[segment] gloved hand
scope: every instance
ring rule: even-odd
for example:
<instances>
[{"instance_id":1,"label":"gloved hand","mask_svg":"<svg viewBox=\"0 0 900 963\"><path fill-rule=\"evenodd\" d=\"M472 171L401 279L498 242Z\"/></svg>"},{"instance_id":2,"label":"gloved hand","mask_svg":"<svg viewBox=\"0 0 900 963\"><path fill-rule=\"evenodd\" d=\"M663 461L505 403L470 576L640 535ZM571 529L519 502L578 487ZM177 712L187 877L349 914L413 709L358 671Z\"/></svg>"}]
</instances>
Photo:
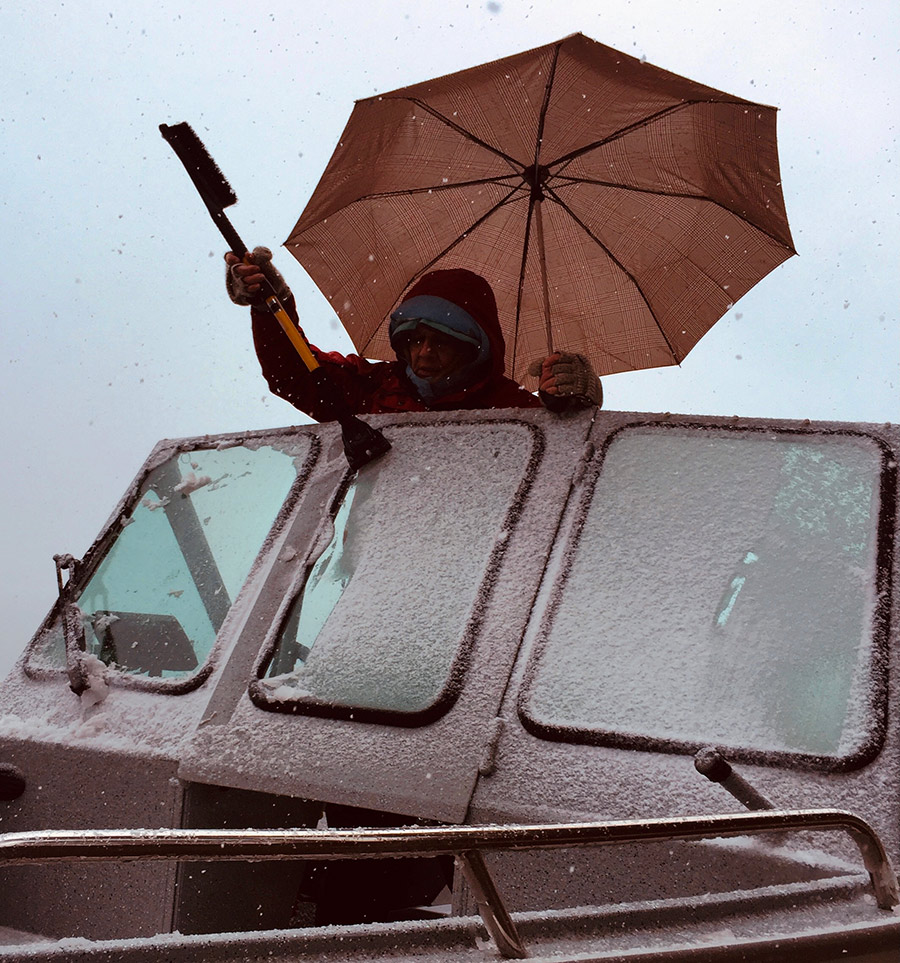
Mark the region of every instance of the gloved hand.
<instances>
[{"instance_id":1,"label":"gloved hand","mask_svg":"<svg viewBox=\"0 0 900 963\"><path fill-rule=\"evenodd\" d=\"M285 302L291 295L291 291L282 275L272 264L272 251L265 247L259 246L254 248L250 256L252 263L245 263L232 252L228 252L225 256L226 266L226 286L229 297L236 304L243 306L261 304L264 300L261 287L263 280L267 279L272 286L278 299Z\"/></svg>"},{"instance_id":2,"label":"gloved hand","mask_svg":"<svg viewBox=\"0 0 900 963\"><path fill-rule=\"evenodd\" d=\"M560 412L602 405L602 386L589 361L583 354L565 352L555 352L542 361L532 363L529 369L529 373L539 378L539 393L542 401L549 410Z\"/></svg>"}]
</instances>

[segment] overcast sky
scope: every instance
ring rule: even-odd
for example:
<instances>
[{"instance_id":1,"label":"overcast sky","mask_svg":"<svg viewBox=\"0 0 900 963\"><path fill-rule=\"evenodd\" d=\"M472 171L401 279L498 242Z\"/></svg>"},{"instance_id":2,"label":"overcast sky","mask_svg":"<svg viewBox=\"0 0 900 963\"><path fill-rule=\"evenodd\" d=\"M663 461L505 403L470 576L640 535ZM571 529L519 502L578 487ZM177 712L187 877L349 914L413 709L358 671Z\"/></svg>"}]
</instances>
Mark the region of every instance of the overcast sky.
<instances>
[{"instance_id":1,"label":"overcast sky","mask_svg":"<svg viewBox=\"0 0 900 963\"><path fill-rule=\"evenodd\" d=\"M55 598L54 552L83 554L158 439L297 423L305 418L267 392L252 351L248 314L226 301L222 280L223 243L157 125L189 121L201 136L240 198L231 218L249 245L268 244L296 294L307 332L318 345L347 350L350 342L301 266L279 249L326 165L355 100L557 40L574 31L729 93L778 107L782 185L798 253L743 298L678 367L605 378L606 407L627 410L881 422L897 420L900 357L896 282L900 227L897 138L900 13L896 0L835 4L775 0L686 2L569 0L398 2L279 0L265 2L38 0L13 5L0 0L5 68L0 83L0 223L6 260L2 274L3 440L0 673L10 667Z\"/></svg>"}]
</instances>

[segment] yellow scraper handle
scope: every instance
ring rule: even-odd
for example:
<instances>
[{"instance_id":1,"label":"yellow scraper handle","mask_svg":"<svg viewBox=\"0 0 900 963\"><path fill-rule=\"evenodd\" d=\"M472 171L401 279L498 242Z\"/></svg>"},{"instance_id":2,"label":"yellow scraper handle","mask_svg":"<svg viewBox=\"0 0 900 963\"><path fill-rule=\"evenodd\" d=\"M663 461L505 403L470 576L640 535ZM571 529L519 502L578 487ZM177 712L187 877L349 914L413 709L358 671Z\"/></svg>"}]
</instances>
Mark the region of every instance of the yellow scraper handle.
<instances>
[{"instance_id":1,"label":"yellow scraper handle","mask_svg":"<svg viewBox=\"0 0 900 963\"><path fill-rule=\"evenodd\" d=\"M272 294L266 297L266 305L276 318L309 371L313 371L320 367L319 363L313 354L305 339L298 329L277 297Z\"/></svg>"},{"instance_id":2,"label":"yellow scraper handle","mask_svg":"<svg viewBox=\"0 0 900 963\"><path fill-rule=\"evenodd\" d=\"M276 318L310 373L320 367L319 363L313 354L309 345L281 303L268 279L264 277L263 290L266 305L270 311ZM243 246L243 242L240 242L244 251L243 260L245 264L255 264L250 253Z\"/></svg>"}]
</instances>

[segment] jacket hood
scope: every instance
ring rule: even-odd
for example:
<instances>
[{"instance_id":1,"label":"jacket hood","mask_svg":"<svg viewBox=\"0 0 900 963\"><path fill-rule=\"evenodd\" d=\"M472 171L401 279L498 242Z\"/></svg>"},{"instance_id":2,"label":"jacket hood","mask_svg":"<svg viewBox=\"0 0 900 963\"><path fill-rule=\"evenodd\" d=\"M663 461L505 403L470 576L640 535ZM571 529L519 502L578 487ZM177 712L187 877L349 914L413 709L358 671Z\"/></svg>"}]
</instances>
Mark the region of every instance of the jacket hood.
<instances>
[{"instance_id":1,"label":"jacket hood","mask_svg":"<svg viewBox=\"0 0 900 963\"><path fill-rule=\"evenodd\" d=\"M485 335L489 354L489 362L480 382L504 375L505 363L505 342L500 325L494 294L488 282L479 275L465 269L449 269L431 272L423 276L410 290L397 310L392 316L390 330L391 344L406 315L405 306L418 311L435 302L429 299L441 299L462 309ZM454 333L453 329L465 335L465 320L455 321L453 312L441 312L441 316L431 318L423 311L418 316L423 320L433 320L437 328L452 329L447 333ZM417 298L415 306L408 303Z\"/></svg>"}]
</instances>

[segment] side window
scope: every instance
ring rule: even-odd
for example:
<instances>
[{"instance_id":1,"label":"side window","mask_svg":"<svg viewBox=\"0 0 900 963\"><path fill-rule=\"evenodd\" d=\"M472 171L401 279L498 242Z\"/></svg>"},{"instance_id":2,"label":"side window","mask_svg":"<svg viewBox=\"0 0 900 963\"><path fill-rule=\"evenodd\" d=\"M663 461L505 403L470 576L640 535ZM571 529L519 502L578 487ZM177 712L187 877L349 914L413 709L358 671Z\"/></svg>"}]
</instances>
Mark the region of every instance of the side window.
<instances>
[{"instance_id":1,"label":"side window","mask_svg":"<svg viewBox=\"0 0 900 963\"><path fill-rule=\"evenodd\" d=\"M76 598L84 631L85 650L123 673L144 679L175 680L191 676L205 663L224 620L310 452L310 437L293 439L290 451L268 446L182 451L149 472L118 534L99 561L91 560L90 570ZM55 651L63 632L52 626L45 643L31 653L32 667L66 664L64 655Z\"/></svg>"},{"instance_id":2,"label":"side window","mask_svg":"<svg viewBox=\"0 0 900 963\"><path fill-rule=\"evenodd\" d=\"M881 475L891 463L877 443L863 435L647 427L623 429L609 444L587 497L519 699L524 724L540 737L688 753L707 743L727 747L734 758L775 761L828 769L859 765L879 748L885 688L879 594L889 584L888 553L879 549Z\"/></svg>"},{"instance_id":3,"label":"side window","mask_svg":"<svg viewBox=\"0 0 900 963\"><path fill-rule=\"evenodd\" d=\"M251 698L262 708L362 719L371 718L408 725L421 724L443 713L455 699L468 656L468 645L475 631L509 532L530 484L542 440L536 428L520 423L445 425L440 432L410 424L396 427L397 442L389 455L360 471L334 507L332 538L308 567L305 581L286 610L260 678L251 684Z\"/></svg>"}]
</instances>

